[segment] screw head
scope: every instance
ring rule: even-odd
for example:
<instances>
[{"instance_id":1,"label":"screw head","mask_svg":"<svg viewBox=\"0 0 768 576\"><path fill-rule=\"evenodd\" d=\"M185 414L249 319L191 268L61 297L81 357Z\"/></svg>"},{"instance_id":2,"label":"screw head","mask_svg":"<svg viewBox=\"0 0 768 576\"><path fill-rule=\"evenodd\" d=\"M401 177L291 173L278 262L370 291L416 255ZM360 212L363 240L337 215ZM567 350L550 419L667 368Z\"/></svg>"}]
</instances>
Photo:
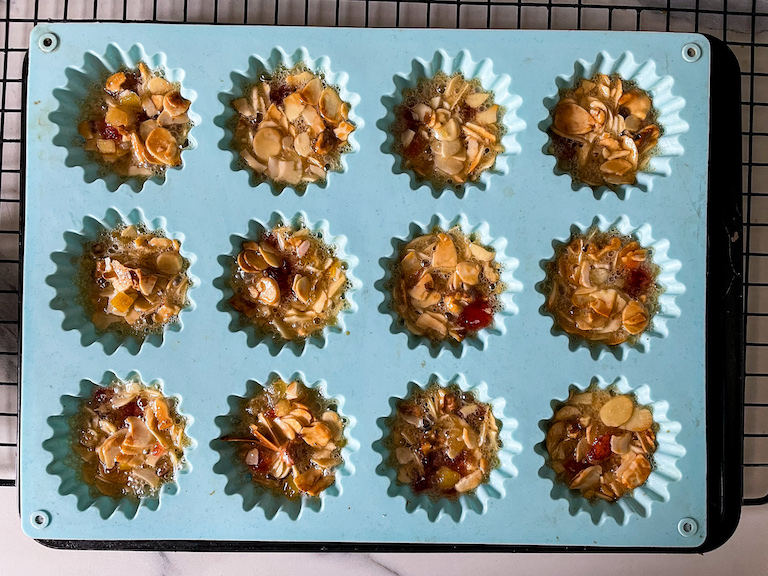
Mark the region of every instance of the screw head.
<instances>
[{"instance_id":1,"label":"screw head","mask_svg":"<svg viewBox=\"0 0 768 576\"><path fill-rule=\"evenodd\" d=\"M54 51L58 48L59 44L59 40L58 36L52 33L46 33L40 36L38 41L38 45L41 51L45 53L50 53Z\"/></svg>"},{"instance_id":2,"label":"screw head","mask_svg":"<svg viewBox=\"0 0 768 576\"><path fill-rule=\"evenodd\" d=\"M42 529L48 526L50 523L51 518L49 513L44 510L38 510L33 512L30 516L30 522L32 526L38 529Z\"/></svg>"},{"instance_id":3,"label":"screw head","mask_svg":"<svg viewBox=\"0 0 768 576\"><path fill-rule=\"evenodd\" d=\"M680 520L678 524L678 530L680 534L684 537L690 537L695 535L698 530L698 523L692 518L687 517Z\"/></svg>"},{"instance_id":4,"label":"screw head","mask_svg":"<svg viewBox=\"0 0 768 576\"><path fill-rule=\"evenodd\" d=\"M688 43L683 46L682 51L682 55L684 60L688 62L695 62L701 58L702 54L702 49L698 44L694 43Z\"/></svg>"}]
</instances>

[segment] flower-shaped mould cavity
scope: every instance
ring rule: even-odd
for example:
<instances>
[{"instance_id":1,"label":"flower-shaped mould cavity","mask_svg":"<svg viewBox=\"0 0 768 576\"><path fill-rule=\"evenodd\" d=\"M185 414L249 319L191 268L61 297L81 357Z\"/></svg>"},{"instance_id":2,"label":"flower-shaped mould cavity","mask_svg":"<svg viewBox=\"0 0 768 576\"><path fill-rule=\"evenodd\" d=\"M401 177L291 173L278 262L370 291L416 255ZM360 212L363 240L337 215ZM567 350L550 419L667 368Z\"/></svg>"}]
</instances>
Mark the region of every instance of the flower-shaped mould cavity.
<instances>
[{"instance_id":1,"label":"flower-shaped mould cavity","mask_svg":"<svg viewBox=\"0 0 768 576\"><path fill-rule=\"evenodd\" d=\"M597 499L591 501L583 497L579 491L571 489L557 479L555 472L548 464L548 456L545 439L549 422L556 408L564 403L568 397L567 390L564 397L552 400L550 412L538 423L542 433L542 441L534 446L534 451L542 457L544 462L539 471L539 476L552 482L551 498L555 500L562 499L567 501L570 515L587 514L595 525L599 525L608 518L612 518L620 525L625 525L634 513L646 519L651 513L651 507L654 502L667 502L670 498L669 488L671 483L682 479L682 474L676 464L677 459L686 455L686 449L675 440L681 429L680 423L669 420L667 413L670 405L665 401L652 401L649 387L645 384L632 389L625 377L621 376L610 383L597 376L587 385L574 384L570 387L579 392L584 391L593 384L602 389L612 388L621 394L633 394L639 405L648 406L658 427L656 434L657 448L652 458L653 469L645 484L613 502Z\"/></svg>"},{"instance_id":2,"label":"flower-shaped mould cavity","mask_svg":"<svg viewBox=\"0 0 768 576\"><path fill-rule=\"evenodd\" d=\"M525 122L517 116L517 111L522 103L522 98L510 92L511 78L505 74L494 74L492 60L486 58L475 63L467 50L463 50L453 57L443 50L438 50L430 62L419 58L413 59L411 72L394 76L395 92L382 97L382 102L386 109L386 116L378 121L377 125L387 137L381 147L383 153L393 155L393 169L394 174L409 174L411 189L416 190L423 186L430 189L433 197L438 198L447 190L453 191L458 198L463 198L470 188L475 187L481 190L487 190L492 175L503 175L508 173L509 156L521 153L521 147L515 135L526 127ZM403 170L401 157L393 151L395 140L390 128L396 120L395 110L403 101L403 90L416 88L421 78L433 78L439 71L449 76L460 72L466 80L478 79L482 86L482 90L493 93L494 102L502 108L504 113L501 119L504 129L501 142L505 150L498 155L494 165L483 172L478 180L454 187L447 184L440 186L426 179L420 179L412 170Z\"/></svg>"},{"instance_id":3,"label":"flower-shaped mould cavity","mask_svg":"<svg viewBox=\"0 0 768 576\"><path fill-rule=\"evenodd\" d=\"M410 349L415 349L419 346L425 346L433 358L445 351L458 358L463 357L469 347L484 351L488 345L489 336L499 336L506 333L505 317L516 314L519 310L513 300L513 294L521 292L523 285L512 275L519 265L518 259L506 255L507 242L505 238L494 238L490 236L488 223L483 222L473 227L462 213L450 221L439 214L435 214L428 224L411 222L408 237L396 237L392 239L393 253L388 257L380 259L380 264L384 270L384 277L374 285L384 295L384 300L379 306L379 311L392 317L390 332L394 334L402 334L407 337L407 344ZM436 227L446 231L458 225L465 235L485 246L491 247L495 252L494 260L501 266L501 281L505 288L498 297L502 308L495 312L492 324L459 342L448 339L437 342L410 332L399 314L394 310L392 293L393 273L405 245L416 237L432 233Z\"/></svg>"},{"instance_id":4,"label":"flower-shaped mould cavity","mask_svg":"<svg viewBox=\"0 0 768 576\"><path fill-rule=\"evenodd\" d=\"M651 192L655 177L665 177L671 174L671 158L683 155L684 150L679 140L680 135L688 131L689 125L680 118L679 112L685 105L685 99L671 94L674 81L671 76L660 77L656 73L656 65L654 61L636 62L631 52L623 52L616 60L603 50L592 63L581 59L576 61L573 75L560 75L556 79L557 92L543 99L547 115L539 124L539 128L547 135L552 122L552 112L560 99L560 92L574 87L582 79L590 79L597 74L618 75L622 80L632 82L651 96L653 107L658 113L657 122L662 132L653 155L643 169L637 173L636 183L620 185L615 192L618 197L623 200L628 198L632 189L636 188L644 192ZM606 193L615 193L606 186L594 188L573 178L570 173L562 171L554 158L554 174L571 180L571 188L575 191L582 189L592 190L595 198L599 199ZM551 141L549 137L542 151L546 154L550 154Z\"/></svg>"},{"instance_id":5,"label":"flower-shaped mould cavity","mask_svg":"<svg viewBox=\"0 0 768 576\"><path fill-rule=\"evenodd\" d=\"M313 224L304 212L300 212L289 218L279 212L273 212L268 221L250 220L248 224L248 231L245 236L230 235L231 252L217 257L224 273L214 281L214 286L222 292L223 297L217 305L217 309L230 315L229 331L234 332L245 332L247 345L252 348L262 344L267 347L271 355L276 356L283 349L289 350L297 356L301 356L309 345L322 349L327 345L330 334L343 334L345 330L344 315L357 312L357 306L352 297L354 292L362 287L362 283L352 274L359 260L345 251L347 240L346 236L332 236L329 230L329 223L324 219ZM296 229L303 227L307 228L333 251L334 256L346 265L347 289L343 296L346 304L340 311L334 324L325 326L322 330L300 341L295 340L287 341L273 334L261 330L253 323L244 321L239 313L228 302L234 294L230 281L233 271L233 265L245 241L259 241L265 233L280 225L286 225Z\"/></svg>"},{"instance_id":6,"label":"flower-shaped mould cavity","mask_svg":"<svg viewBox=\"0 0 768 576\"><path fill-rule=\"evenodd\" d=\"M55 273L46 278L46 283L55 289L55 295L50 304L51 308L62 311L64 315L62 326L65 331L76 330L81 334L80 342L84 347L98 342L107 354L113 354L121 345L133 355L138 354L142 346L146 344L158 347L163 343L166 331L178 332L183 328L182 315L195 309L195 304L191 297L191 291L201 283L191 272L196 259L195 255L185 251L184 234L169 231L164 217L148 220L140 209L135 209L125 216L113 208L109 208L102 220L91 215L84 217L82 231L67 231L64 235L65 247L63 251L53 253L51 257L57 268ZM178 240L181 244L180 255L190 263L186 272L190 282L187 295L188 306L182 309L177 320L166 325L161 332L152 332L141 338L130 335L122 335L110 330L101 331L96 328L87 314L83 302L85 296L78 282L80 260L83 255L84 246L90 242L98 240L103 233L122 225L140 225L151 231L161 231L168 238Z\"/></svg>"},{"instance_id":7,"label":"flower-shaped mould cavity","mask_svg":"<svg viewBox=\"0 0 768 576\"><path fill-rule=\"evenodd\" d=\"M224 134L219 143L219 149L232 152L232 160L230 166L233 171L242 171L250 186L255 187L261 185L267 186L276 197L289 187L298 195L304 195L312 186L326 188L336 175L329 171L324 182L307 184L306 189L298 190L290 185L278 185L268 179L262 179L248 167L232 144L234 136L233 129L237 113L231 102L240 97L264 75L271 75L276 70L283 68L289 70L298 65L304 67L314 74L321 74L326 84L337 89L341 100L350 105L349 118L356 128L348 137L350 149L341 155L341 173L347 170L347 155L360 149L355 135L363 126L363 119L354 113L360 101L360 96L348 90L348 73L332 71L330 59L325 55L315 59L311 58L306 48L302 47L289 54L280 47L275 47L267 59L255 54L249 58L247 70L236 70L231 73L232 86L230 91L219 93L219 100L223 107L223 112L214 119L214 124L223 130Z\"/></svg>"},{"instance_id":8,"label":"flower-shaped mould cavity","mask_svg":"<svg viewBox=\"0 0 768 576\"><path fill-rule=\"evenodd\" d=\"M422 509L431 522L437 522L444 514L457 523L470 511L480 514L487 512L490 499L500 499L506 496L504 480L516 477L518 472L512 461L514 456L522 451L522 445L513 439L513 432L518 428L518 421L503 414L507 402L502 398L490 398L486 383L482 382L470 387L464 375L458 374L447 380L434 372L423 385L413 381L409 382L406 394L402 397L391 397L389 401L390 409L389 416L377 418L377 423L382 432L382 437L373 443L373 449L381 456L381 462L376 469L377 474L388 478L390 482L387 494L391 497L403 497L408 514ZM480 485L473 491L452 499L447 498L431 499L428 495L415 493L409 484L403 484L397 481L397 470L389 464L390 453L384 441L389 437L399 401L411 397L417 390L427 390L434 382L442 387L455 385L465 392L471 392L479 401L490 405L494 416L499 423L499 437L502 444L497 454L499 465L490 472L489 481Z\"/></svg>"},{"instance_id":9,"label":"flower-shaped mould cavity","mask_svg":"<svg viewBox=\"0 0 768 576\"><path fill-rule=\"evenodd\" d=\"M262 509L267 519L271 519L281 512L293 520L298 519L304 509L320 512L325 504L326 498L336 498L342 494L342 478L353 474L356 470L349 457L360 448L360 443L351 436L351 431L356 422L355 418L344 413L343 409L345 400L341 395L328 395L326 381L320 380L310 383L301 372L296 372L286 379L277 372L271 372L264 385L252 380L247 381L245 396L229 395L228 400L229 412L225 415L220 415L215 418L215 423L220 431L219 438L212 440L209 447L219 454L219 459L213 468L214 472L226 476L225 494L230 495L239 494L243 500L243 509L248 512L257 506ZM318 390L324 399L332 402L345 423L344 434L346 445L341 449L342 463L335 469L336 481L316 498L304 495L294 499L275 493L258 485L252 480L250 470L237 454L232 443L220 439L235 432L245 404L263 390L268 385L277 380L289 382L297 380L309 388Z\"/></svg>"},{"instance_id":10,"label":"flower-shaped mould cavity","mask_svg":"<svg viewBox=\"0 0 768 576\"><path fill-rule=\"evenodd\" d=\"M108 386L117 381L138 381L149 387L155 387L165 393L162 380L145 381L137 371L130 371L124 379L112 372L106 371L99 382L88 379L81 380L77 395L63 395L60 399L62 410L60 414L49 417L47 421L52 431L52 436L43 442L43 447L53 458L46 468L47 473L60 477L61 481L58 491L61 496L73 495L77 498L77 510L84 511L90 508L95 508L103 520L109 518L118 510L128 519L133 519L141 508L157 510L164 495L173 495L179 491L179 475L189 473L192 469L188 456L197 446L197 441L188 434L194 419L182 411L180 395L165 396L176 399L176 410L186 420L185 433L190 443L184 449L184 456L172 482L164 483L154 496L139 499L130 497L115 498L102 494L94 487L87 484L82 477L81 464L82 460L72 450L72 419L78 412L82 403L91 397L95 387Z\"/></svg>"},{"instance_id":11,"label":"flower-shaped mould cavity","mask_svg":"<svg viewBox=\"0 0 768 576\"><path fill-rule=\"evenodd\" d=\"M566 338L569 342L569 348L572 352L582 348L588 349L593 359L597 360L606 353L612 354L619 360L623 360L632 348L642 353L649 352L652 338L662 338L668 335L667 320L680 317L680 310L675 301L675 297L685 293L685 286L676 279L675 275L681 268L681 262L668 257L669 241L665 239L655 240L651 234L651 226L647 224L636 227L631 225L627 216L622 216L611 223L599 214L589 225L573 224L569 236L554 239L552 243L554 253L557 254L559 248L566 245L574 235L584 234L593 226L603 232L614 230L623 235L635 237L642 247L651 250L653 263L659 266L660 271L656 280L661 289L656 312L652 318L649 327L637 337L634 343L625 342L612 346L599 342L591 342L580 336L569 334L559 326L553 315L546 307L547 291L549 284L547 273L548 265L554 261L554 257L540 261L540 266L544 272L544 279L536 285L536 290L544 296L544 302L539 310L541 314L550 317L554 323L551 329L551 335Z\"/></svg>"},{"instance_id":12,"label":"flower-shaped mould cavity","mask_svg":"<svg viewBox=\"0 0 768 576\"><path fill-rule=\"evenodd\" d=\"M115 191L123 184L138 192L151 183L158 187L170 176L168 171L184 169L184 161L180 167L169 168L164 172L149 178L129 178L120 176L110 171L109 167L99 162L83 148L83 139L78 132L78 125L86 102L96 90L103 89L103 83L109 75L121 69L137 69L139 62L144 62L153 72L162 71L167 80L181 85L180 91L183 97L192 102L188 114L193 127L188 136L188 144L182 152L182 162L187 155L183 151L195 148L196 144L193 138L194 126L200 124L201 118L194 112L194 103L198 95L183 84L184 70L168 67L166 55L162 52L149 56L141 44L136 44L126 51L111 42L102 56L90 50L85 53L83 66L65 69L67 84L62 88L55 89L53 93L59 105L48 117L59 129L52 142L68 151L64 164L70 167L81 167L85 183L92 183L101 178L109 191Z\"/></svg>"}]
</instances>

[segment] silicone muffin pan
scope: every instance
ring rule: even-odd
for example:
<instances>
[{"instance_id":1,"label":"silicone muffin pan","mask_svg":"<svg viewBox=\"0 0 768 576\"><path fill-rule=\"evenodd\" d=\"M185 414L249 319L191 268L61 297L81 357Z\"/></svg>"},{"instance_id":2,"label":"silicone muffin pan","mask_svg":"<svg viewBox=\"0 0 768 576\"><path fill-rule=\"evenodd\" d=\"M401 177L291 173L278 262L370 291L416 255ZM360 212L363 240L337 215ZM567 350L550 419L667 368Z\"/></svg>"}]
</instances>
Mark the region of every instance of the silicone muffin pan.
<instances>
[{"instance_id":1,"label":"silicone muffin pan","mask_svg":"<svg viewBox=\"0 0 768 576\"><path fill-rule=\"evenodd\" d=\"M710 116L713 101L732 105L710 72L721 49L701 35L583 32L390 30L114 24L45 24L32 30L27 72L19 484L22 527L27 534L54 546L105 546L118 540L129 546L183 548L447 549L628 547L702 550L731 529L735 495L724 490L740 478L740 440L739 263L738 214L732 203L732 154L724 152L738 129ZM155 498L129 503L94 497L78 477L67 438L74 404L96 384L132 375L159 384L166 395L177 397L189 422L185 469ZM337 88L356 128L341 162L324 183L282 189L255 181L230 147L232 102L262 73L302 63ZM634 235L653 252L663 292L652 328L630 345L584 347L556 329L544 306L545 264L567 237L592 225ZM335 484L319 497L287 502L252 485L223 442L239 399L273 378L297 376L332 400L346 420L347 442ZM346 264L348 304L336 323L302 345L282 343L243 326L229 304L228 273L241 244L278 223L302 223L324 239ZM142 343L96 332L83 312L73 280L77 256L99 230L120 223L143 222L180 241L192 283L179 323ZM657 459L647 484L617 503L591 503L553 479L544 451L545 423L572 386L581 390L592 383L636 394L640 403L651 405L659 425ZM434 382L455 385L494 407L502 445L497 468L477 491L450 501L434 501L397 482L384 440L396 401ZM434 345L408 331L391 308L391 267L404 243L416 235L455 225L496 252L504 288L493 324L459 343ZM598 73L619 74L651 94L663 131L658 151L633 184L614 191L578 186L555 168L547 131L558 92ZM504 152L481 178L454 190L425 184L400 166L388 130L403 89L439 71L475 79L503 106ZM83 95L110 73L141 61L180 84L193 125L181 157L183 164L147 181L118 180L80 149L76 129ZM710 172L710 155L722 151L718 176ZM720 75L729 80L730 61Z\"/></svg>"}]
</instances>

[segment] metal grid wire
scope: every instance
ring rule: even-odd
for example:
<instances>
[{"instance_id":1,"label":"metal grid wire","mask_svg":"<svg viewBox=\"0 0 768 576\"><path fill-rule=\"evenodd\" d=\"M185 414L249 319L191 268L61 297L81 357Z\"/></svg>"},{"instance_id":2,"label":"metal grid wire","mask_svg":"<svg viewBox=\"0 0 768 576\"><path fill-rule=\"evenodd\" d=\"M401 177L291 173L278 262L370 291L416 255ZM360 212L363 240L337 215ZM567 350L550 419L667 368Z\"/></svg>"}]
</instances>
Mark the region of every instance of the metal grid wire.
<instances>
[{"instance_id":1,"label":"metal grid wire","mask_svg":"<svg viewBox=\"0 0 768 576\"><path fill-rule=\"evenodd\" d=\"M742 101L744 198L746 369L744 482L746 504L768 503L768 0L564 0L190 0L161 2L154 0L0 0L0 36L3 48L0 69L0 486L14 485L16 450L19 231L22 113L22 70L30 29L40 21L115 21L177 23L354 26L633 30L704 32L725 40L738 57L742 70Z\"/></svg>"}]
</instances>

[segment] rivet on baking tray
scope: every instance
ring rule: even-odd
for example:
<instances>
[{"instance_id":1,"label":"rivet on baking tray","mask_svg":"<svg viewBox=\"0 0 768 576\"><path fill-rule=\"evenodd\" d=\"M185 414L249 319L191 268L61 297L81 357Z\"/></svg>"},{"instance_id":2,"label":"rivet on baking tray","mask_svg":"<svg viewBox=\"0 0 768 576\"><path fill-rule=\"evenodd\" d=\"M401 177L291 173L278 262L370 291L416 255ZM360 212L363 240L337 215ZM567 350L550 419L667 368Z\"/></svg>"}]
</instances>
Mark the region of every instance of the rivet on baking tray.
<instances>
[{"instance_id":1,"label":"rivet on baking tray","mask_svg":"<svg viewBox=\"0 0 768 576\"><path fill-rule=\"evenodd\" d=\"M686 517L680 520L678 524L678 530L680 534L684 537L690 537L696 534L698 530L698 524L694 519Z\"/></svg>"},{"instance_id":2,"label":"rivet on baking tray","mask_svg":"<svg viewBox=\"0 0 768 576\"><path fill-rule=\"evenodd\" d=\"M47 511L43 510L38 510L33 512L30 516L30 521L34 528L42 529L48 526L50 522L50 515Z\"/></svg>"},{"instance_id":3,"label":"rivet on baking tray","mask_svg":"<svg viewBox=\"0 0 768 576\"><path fill-rule=\"evenodd\" d=\"M688 43L683 46L682 53L683 58L688 62L694 62L700 59L702 52L701 48L698 44L692 43Z\"/></svg>"},{"instance_id":4,"label":"rivet on baking tray","mask_svg":"<svg viewBox=\"0 0 768 576\"><path fill-rule=\"evenodd\" d=\"M40 49L45 53L50 53L54 51L58 48L59 42L58 36L52 33L47 33L42 35L39 39L38 44Z\"/></svg>"}]
</instances>

